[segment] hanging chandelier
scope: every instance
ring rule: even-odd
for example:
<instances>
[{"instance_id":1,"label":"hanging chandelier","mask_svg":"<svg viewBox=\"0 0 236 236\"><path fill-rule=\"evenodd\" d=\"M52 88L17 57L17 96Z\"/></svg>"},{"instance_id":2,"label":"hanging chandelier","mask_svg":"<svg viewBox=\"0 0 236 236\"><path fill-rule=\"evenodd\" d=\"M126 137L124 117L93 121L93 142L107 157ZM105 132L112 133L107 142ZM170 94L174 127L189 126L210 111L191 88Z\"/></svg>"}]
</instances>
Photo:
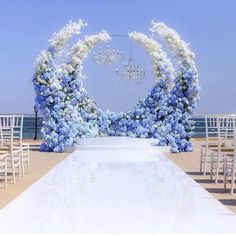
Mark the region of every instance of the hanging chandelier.
<instances>
[{"instance_id":1,"label":"hanging chandelier","mask_svg":"<svg viewBox=\"0 0 236 236\"><path fill-rule=\"evenodd\" d=\"M141 69L138 65L134 65L132 62L132 60L128 61L130 62L124 64L122 73L120 73L118 68L116 68L115 73L118 79L125 79L127 81L134 81L139 84L144 79L145 75L145 71Z\"/></svg>"},{"instance_id":2,"label":"hanging chandelier","mask_svg":"<svg viewBox=\"0 0 236 236\"><path fill-rule=\"evenodd\" d=\"M145 71L137 65L136 66L133 62L132 55L132 41L130 38L129 43L130 41L129 48L129 58L128 62L124 63L122 68L120 68L116 67L115 72L117 79L122 80L130 81L134 81L138 84L140 84L145 77ZM110 47L107 43L105 49L102 49L100 46L98 52L94 52L92 57L93 61L97 64L104 64L109 65L115 63L117 64L123 60L123 53L124 52L116 50L114 47ZM127 35L115 34L117 35L110 35L113 36L123 36L127 37Z\"/></svg>"},{"instance_id":3,"label":"hanging chandelier","mask_svg":"<svg viewBox=\"0 0 236 236\"><path fill-rule=\"evenodd\" d=\"M98 64L109 64L116 63L122 60L123 56L123 55L122 51L115 50L115 48L113 47L111 47L107 44L105 49L102 49L100 46L98 53L93 52L93 57L92 57L94 62Z\"/></svg>"},{"instance_id":4,"label":"hanging chandelier","mask_svg":"<svg viewBox=\"0 0 236 236\"><path fill-rule=\"evenodd\" d=\"M118 68L115 69L115 73L118 79L123 79L127 81L134 81L138 84L140 84L145 77L145 71L137 65L136 66L133 62L132 55L132 41L130 38L129 56L129 61L125 63L124 63L123 67L123 71L120 73Z\"/></svg>"}]
</instances>

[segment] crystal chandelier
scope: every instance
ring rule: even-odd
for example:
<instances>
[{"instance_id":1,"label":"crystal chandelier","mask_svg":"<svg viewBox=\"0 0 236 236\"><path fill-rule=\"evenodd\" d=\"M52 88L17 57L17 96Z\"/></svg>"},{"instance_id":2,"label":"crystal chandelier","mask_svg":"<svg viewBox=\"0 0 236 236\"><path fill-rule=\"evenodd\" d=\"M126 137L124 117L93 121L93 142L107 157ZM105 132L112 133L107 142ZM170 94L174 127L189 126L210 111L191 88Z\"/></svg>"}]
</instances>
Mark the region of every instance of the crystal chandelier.
<instances>
[{"instance_id":1,"label":"crystal chandelier","mask_svg":"<svg viewBox=\"0 0 236 236\"><path fill-rule=\"evenodd\" d=\"M122 51L115 50L115 49L113 46L112 48L107 44L105 49L102 49L100 46L98 53L93 52L93 57L92 57L94 62L98 64L110 64L118 62L122 60L123 56L123 55Z\"/></svg>"},{"instance_id":2,"label":"crystal chandelier","mask_svg":"<svg viewBox=\"0 0 236 236\"><path fill-rule=\"evenodd\" d=\"M127 81L134 81L138 84L142 83L141 82L145 77L145 71L137 65L134 64L132 58L132 41L130 38L129 53L129 61L126 63L124 63L123 67L119 69L121 69L121 73L117 66L115 72L116 77L121 80L123 79ZM107 64L107 65L120 62L123 58L123 54L122 51L117 51L114 47L110 47L107 43L105 49L100 48L99 46L99 50L97 53L93 52L92 60L97 64ZM113 36L123 36L127 37L127 35L115 34L117 35L110 35Z\"/></svg>"},{"instance_id":3,"label":"crystal chandelier","mask_svg":"<svg viewBox=\"0 0 236 236\"><path fill-rule=\"evenodd\" d=\"M120 75L118 68L116 68L115 73L119 80L120 79L124 79L128 81L134 81L138 83L139 83L144 79L145 75L145 71L141 69L138 65L134 65L132 62L132 60L128 61L130 62L124 64L123 67L123 71Z\"/></svg>"},{"instance_id":4,"label":"crystal chandelier","mask_svg":"<svg viewBox=\"0 0 236 236\"><path fill-rule=\"evenodd\" d=\"M115 69L115 73L118 79L124 79L127 81L134 81L138 84L142 83L141 82L145 77L145 71L142 69L137 65L133 64L132 59L132 42L130 38L130 57L128 62L123 64L123 69L122 73L120 73L118 68Z\"/></svg>"}]
</instances>

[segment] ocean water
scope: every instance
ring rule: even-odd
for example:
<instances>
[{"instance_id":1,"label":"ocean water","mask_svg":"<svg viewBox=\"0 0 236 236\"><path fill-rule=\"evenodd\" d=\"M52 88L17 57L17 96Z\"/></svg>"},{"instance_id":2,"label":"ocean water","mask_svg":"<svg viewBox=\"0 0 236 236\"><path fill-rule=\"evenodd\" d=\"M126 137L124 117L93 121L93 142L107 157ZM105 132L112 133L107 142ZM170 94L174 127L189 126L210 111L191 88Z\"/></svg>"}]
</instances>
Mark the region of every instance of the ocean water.
<instances>
[{"instance_id":1,"label":"ocean water","mask_svg":"<svg viewBox=\"0 0 236 236\"><path fill-rule=\"evenodd\" d=\"M33 115L25 115L24 118L23 137L25 139L33 139L35 136L35 116ZM205 137L205 122L203 117L194 117L192 118L195 122L195 127L194 131L195 133L193 137L196 138L201 138ZM41 132L40 131L42 127L42 121L43 121L42 117L38 117L37 122L38 127L37 130L37 139L42 138Z\"/></svg>"},{"instance_id":2,"label":"ocean water","mask_svg":"<svg viewBox=\"0 0 236 236\"><path fill-rule=\"evenodd\" d=\"M36 120L34 115L26 115L24 116L23 131L23 138L26 139L33 139L35 137L36 131L35 127L35 122ZM43 118L42 117L38 117L37 122L37 137L38 139L42 138L41 131Z\"/></svg>"},{"instance_id":3,"label":"ocean water","mask_svg":"<svg viewBox=\"0 0 236 236\"><path fill-rule=\"evenodd\" d=\"M193 137L194 138L204 138L206 137L205 126L205 118L203 117L194 117L191 119L195 121L195 126L194 133L195 133Z\"/></svg>"}]
</instances>

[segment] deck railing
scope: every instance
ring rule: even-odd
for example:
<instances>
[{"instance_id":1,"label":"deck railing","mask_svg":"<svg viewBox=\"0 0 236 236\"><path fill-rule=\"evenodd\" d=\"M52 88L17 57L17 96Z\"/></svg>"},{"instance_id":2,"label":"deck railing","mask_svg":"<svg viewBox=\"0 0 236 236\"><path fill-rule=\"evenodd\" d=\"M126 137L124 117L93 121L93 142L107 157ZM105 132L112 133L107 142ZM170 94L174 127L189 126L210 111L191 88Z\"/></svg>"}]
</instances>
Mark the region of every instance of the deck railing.
<instances>
[{"instance_id":1,"label":"deck railing","mask_svg":"<svg viewBox=\"0 0 236 236\"><path fill-rule=\"evenodd\" d=\"M205 119L204 114L196 114L192 115L192 118L195 122L195 126L193 138L204 138L205 136Z\"/></svg>"},{"instance_id":2,"label":"deck railing","mask_svg":"<svg viewBox=\"0 0 236 236\"><path fill-rule=\"evenodd\" d=\"M23 138L26 139L34 139L35 137L36 132L35 127L35 115L33 114L24 114L24 119ZM196 138L201 138L205 137L205 123L204 114L194 114L192 117L192 119L196 122L195 125L194 133L195 133L193 137ZM40 116L38 116L37 121L37 137L39 140L42 136L40 130L41 130L43 118Z\"/></svg>"}]
</instances>

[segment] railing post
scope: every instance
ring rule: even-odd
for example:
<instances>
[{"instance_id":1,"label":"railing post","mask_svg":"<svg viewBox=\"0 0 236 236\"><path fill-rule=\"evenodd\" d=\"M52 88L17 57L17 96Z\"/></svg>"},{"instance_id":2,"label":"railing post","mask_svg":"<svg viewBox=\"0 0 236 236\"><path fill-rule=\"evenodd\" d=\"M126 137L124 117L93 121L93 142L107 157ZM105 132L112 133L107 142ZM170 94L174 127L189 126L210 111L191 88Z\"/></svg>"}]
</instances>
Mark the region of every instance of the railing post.
<instances>
[{"instance_id":1,"label":"railing post","mask_svg":"<svg viewBox=\"0 0 236 236\"><path fill-rule=\"evenodd\" d=\"M35 118L35 133L34 140L37 140L37 136L38 124L38 109L37 105L34 106Z\"/></svg>"}]
</instances>

